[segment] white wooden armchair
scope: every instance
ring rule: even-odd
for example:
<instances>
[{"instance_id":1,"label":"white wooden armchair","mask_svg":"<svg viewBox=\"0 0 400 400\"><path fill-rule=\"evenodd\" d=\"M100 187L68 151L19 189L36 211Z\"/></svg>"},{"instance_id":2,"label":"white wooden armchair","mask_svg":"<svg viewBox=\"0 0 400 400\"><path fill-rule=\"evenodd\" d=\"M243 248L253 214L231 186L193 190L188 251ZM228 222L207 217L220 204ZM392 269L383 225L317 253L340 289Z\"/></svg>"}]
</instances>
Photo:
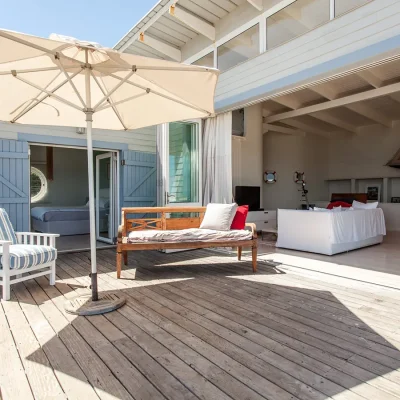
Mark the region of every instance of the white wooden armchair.
<instances>
[{"instance_id":1,"label":"white wooden armchair","mask_svg":"<svg viewBox=\"0 0 400 400\"><path fill-rule=\"evenodd\" d=\"M55 241L59 234L49 234L25 232L15 233L6 211L0 208L0 245L1 267L0 273L1 283L3 290L2 296L3 300L10 300L10 285L16 283L44 275L49 275L50 285L55 285L56 264L57 252L55 245ZM31 274L35 271L39 272Z\"/></svg>"}]
</instances>

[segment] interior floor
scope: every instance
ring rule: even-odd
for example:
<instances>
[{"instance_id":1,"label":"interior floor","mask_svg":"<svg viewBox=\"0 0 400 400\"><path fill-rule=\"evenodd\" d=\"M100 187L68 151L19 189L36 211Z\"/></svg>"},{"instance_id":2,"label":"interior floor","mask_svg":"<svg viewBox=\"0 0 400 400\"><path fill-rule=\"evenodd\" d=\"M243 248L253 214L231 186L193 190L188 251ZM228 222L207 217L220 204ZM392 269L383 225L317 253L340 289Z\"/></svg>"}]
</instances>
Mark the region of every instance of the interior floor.
<instances>
[{"instance_id":1,"label":"interior floor","mask_svg":"<svg viewBox=\"0 0 400 400\"><path fill-rule=\"evenodd\" d=\"M59 253L64 252L77 251L86 250L90 248L90 235L89 234L85 235L61 236L56 240L56 246ZM105 242L97 241L97 248L105 248L113 246Z\"/></svg>"},{"instance_id":2,"label":"interior floor","mask_svg":"<svg viewBox=\"0 0 400 400\"><path fill-rule=\"evenodd\" d=\"M400 232L396 231L389 231L385 237L382 244L367 247L331 256L319 254L276 248L276 234L264 234L262 239L259 234L258 247L258 259L276 265L284 265L288 268L294 268L303 270L304 275L313 272L321 272L339 277L349 278L367 282L400 289ZM243 255L250 257L250 249L244 249ZM363 270L362 274L359 270Z\"/></svg>"}]
</instances>

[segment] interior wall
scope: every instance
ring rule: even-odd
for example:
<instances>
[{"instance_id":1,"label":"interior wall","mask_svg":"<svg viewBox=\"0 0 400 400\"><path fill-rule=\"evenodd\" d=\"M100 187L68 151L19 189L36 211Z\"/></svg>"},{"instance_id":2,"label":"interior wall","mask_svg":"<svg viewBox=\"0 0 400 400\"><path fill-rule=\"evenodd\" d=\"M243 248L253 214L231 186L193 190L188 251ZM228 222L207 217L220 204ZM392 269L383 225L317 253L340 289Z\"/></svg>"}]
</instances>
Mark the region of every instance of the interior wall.
<instances>
[{"instance_id":1,"label":"interior wall","mask_svg":"<svg viewBox=\"0 0 400 400\"><path fill-rule=\"evenodd\" d=\"M32 203L32 207L43 205L44 206L84 206L88 195L87 159L85 150L53 147L54 173L54 179L48 182L48 191L45 197L39 203ZM46 147L42 146L31 146L31 166L38 168L46 175Z\"/></svg>"},{"instance_id":2,"label":"interior wall","mask_svg":"<svg viewBox=\"0 0 400 400\"><path fill-rule=\"evenodd\" d=\"M400 122L396 122L392 128L387 128L376 125L363 128L359 134L343 134L336 136L329 141L329 162L328 179L357 179L356 184L356 190L360 192L364 192L367 185L372 184L382 184L384 178L389 178L388 186L388 197L395 196L400 197L400 169L390 167L386 165L400 148Z\"/></svg>"},{"instance_id":3,"label":"interior wall","mask_svg":"<svg viewBox=\"0 0 400 400\"><path fill-rule=\"evenodd\" d=\"M263 177L262 171L263 167L263 152L261 152L263 139L262 132L262 104L257 104L244 109L244 137L240 139L235 140L232 147L233 181L233 191L236 185L247 186L258 186L262 187ZM261 206L263 195L261 190Z\"/></svg>"},{"instance_id":4,"label":"interior wall","mask_svg":"<svg viewBox=\"0 0 400 400\"><path fill-rule=\"evenodd\" d=\"M307 187L309 191L308 195L310 203L326 199L328 194L328 189L326 179L328 169L326 161L328 153L327 148L327 139L316 135L296 136L272 132L268 132L264 136L263 153L264 151L264 171L276 171L277 175L277 182L273 184L269 184L263 183L264 200L263 203L265 209L290 208L296 208L300 207L302 198L300 190L302 185L294 183L294 175L295 171L304 172L306 177Z\"/></svg>"}]
</instances>

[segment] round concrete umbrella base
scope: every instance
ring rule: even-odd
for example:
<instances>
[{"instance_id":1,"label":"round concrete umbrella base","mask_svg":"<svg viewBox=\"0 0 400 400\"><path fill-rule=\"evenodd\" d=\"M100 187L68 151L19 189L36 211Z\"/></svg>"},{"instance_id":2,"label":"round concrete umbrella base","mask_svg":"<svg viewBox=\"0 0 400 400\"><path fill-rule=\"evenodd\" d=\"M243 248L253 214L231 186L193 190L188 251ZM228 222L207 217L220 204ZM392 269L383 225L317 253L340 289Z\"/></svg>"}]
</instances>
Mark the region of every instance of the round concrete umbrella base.
<instances>
[{"instance_id":1,"label":"round concrete umbrella base","mask_svg":"<svg viewBox=\"0 0 400 400\"><path fill-rule=\"evenodd\" d=\"M85 316L102 314L106 313L111 312L123 306L126 301L125 297L118 294L99 294L99 300L93 302L90 295L84 296L79 296L65 302L64 306L66 311L71 314Z\"/></svg>"}]
</instances>

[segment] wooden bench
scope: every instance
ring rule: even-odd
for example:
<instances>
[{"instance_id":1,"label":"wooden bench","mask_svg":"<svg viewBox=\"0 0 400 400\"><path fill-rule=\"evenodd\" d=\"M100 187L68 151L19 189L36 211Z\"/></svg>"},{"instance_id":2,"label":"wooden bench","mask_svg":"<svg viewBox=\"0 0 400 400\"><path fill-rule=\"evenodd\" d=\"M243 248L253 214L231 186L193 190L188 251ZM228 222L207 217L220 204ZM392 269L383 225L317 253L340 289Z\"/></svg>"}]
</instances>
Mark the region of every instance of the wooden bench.
<instances>
[{"instance_id":1,"label":"wooden bench","mask_svg":"<svg viewBox=\"0 0 400 400\"><path fill-rule=\"evenodd\" d=\"M199 228L205 213L207 207L157 207L145 208L142 207L138 208L122 208L122 223L119 229L117 244L117 279L121 277L122 263L123 259L126 266L128 262L127 251L150 250L179 249L193 249L223 247L237 247L238 260L241 260L242 247L251 247L252 251L252 262L253 272L257 271L257 236L255 224L247 223L246 227L250 228L252 232L252 238L249 240L212 241L214 242L199 241L195 242L146 242L126 243L130 232L135 231L154 229L155 230L178 230L192 228ZM157 214L156 218L132 218L132 214L137 214L141 215L150 214ZM176 218L169 216L170 213L189 214L197 214L197 216L178 217Z\"/></svg>"}]
</instances>

